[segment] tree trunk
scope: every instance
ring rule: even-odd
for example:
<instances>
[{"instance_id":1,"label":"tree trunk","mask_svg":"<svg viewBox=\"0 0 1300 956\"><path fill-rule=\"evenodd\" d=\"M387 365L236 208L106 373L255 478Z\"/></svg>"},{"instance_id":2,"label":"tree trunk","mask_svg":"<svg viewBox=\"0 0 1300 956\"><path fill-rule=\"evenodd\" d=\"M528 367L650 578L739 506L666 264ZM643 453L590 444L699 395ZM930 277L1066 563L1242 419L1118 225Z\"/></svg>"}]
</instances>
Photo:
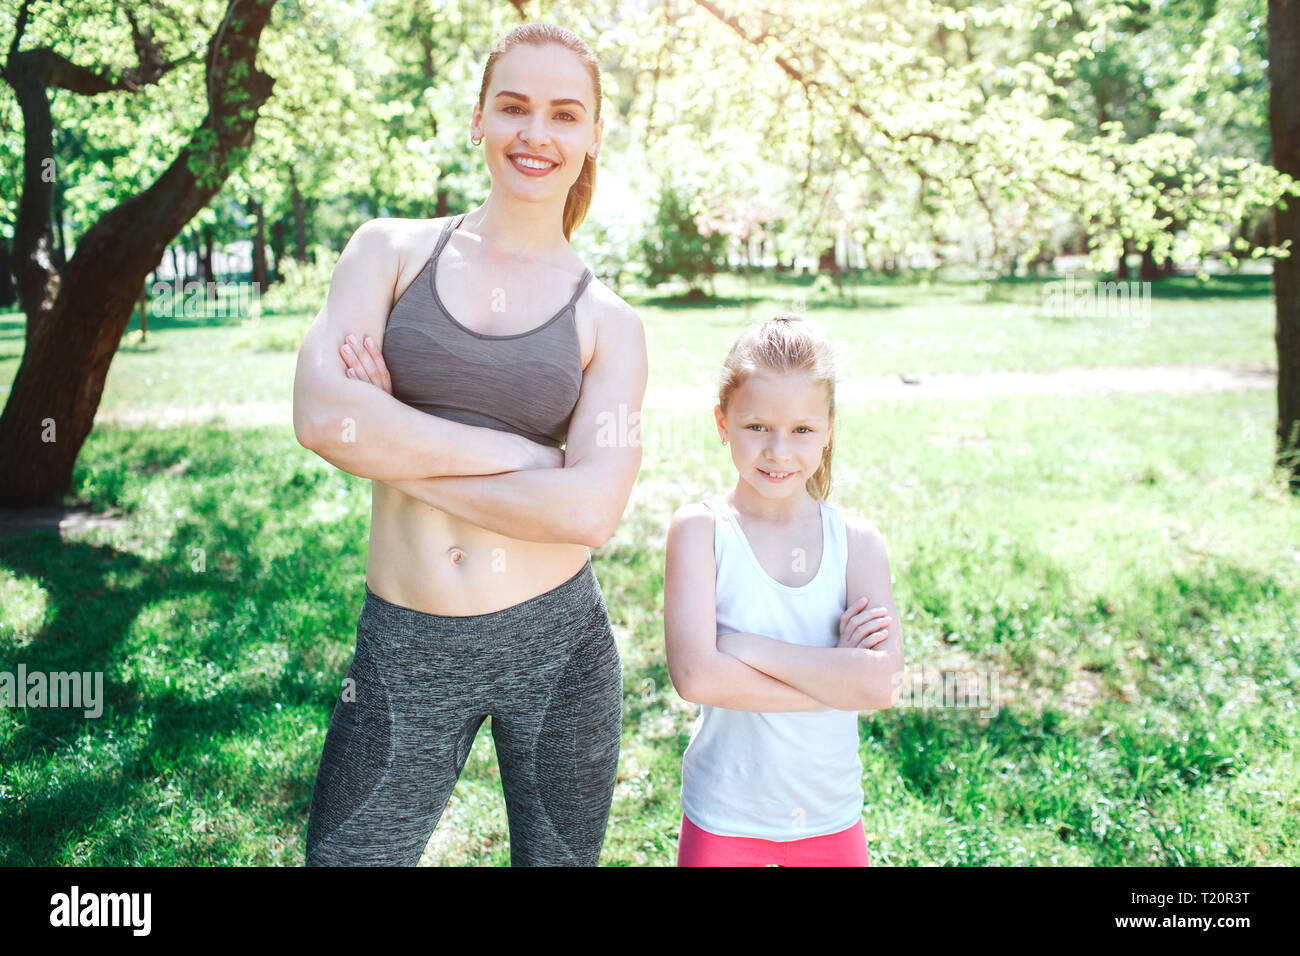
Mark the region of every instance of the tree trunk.
<instances>
[{"instance_id":1,"label":"tree trunk","mask_svg":"<svg viewBox=\"0 0 1300 956\"><path fill-rule=\"evenodd\" d=\"M54 266L61 273L65 269L67 261L67 255L64 222L64 204L63 199L64 189L61 184L56 183L52 192L53 208Z\"/></svg>"},{"instance_id":2,"label":"tree trunk","mask_svg":"<svg viewBox=\"0 0 1300 956\"><path fill-rule=\"evenodd\" d=\"M828 247L820 254L818 264L818 271L834 273L838 278L839 267L836 258L836 254L835 244Z\"/></svg>"},{"instance_id":3,"label":"tree trunk","mask_svg":"<svg viewBox=\"0 0 1300 956\"><path fill-rule=\"evenodd\" d=\"M295 170L291 165L290 170L290 176L295 235L295 251L294 258L299 262L304 264L307 260L305 219L303 198L298 188Z\"/></svg>"},{"instance_id":4,"label":"tree trunk","mask_svg":"<svg viewBox=\"0 0 1300 956\"><path fill-rule=\"evenodd\" d=\"M204 276L204 295L207 306L207 314L211 315L215 310L218 294L216 285L218 278L214 266L214 244L212 228L205 224L202 228L200 234L201 247L203 260L202 265Z\"/></svg>"},{"instance_id":5,"label":"tree trunk","mask_svg":"<svg viewBox=\"0 0 1300 956\"><path fill-rule=\"evenodd\" d=\"M1276 462L1287 471L1290 491L1300 494L1300 268L1296 261L1300 250L1300 221L1296 215L1300 197L1287 197L1285 209L1280 203L1273 210L1273 242L1280 244L1291 241L1291 256L1274 260L1273 278L1276 306L1276 344L1278 356L1278 415L1275 450ZM1268 41L1270 98L1269 117L1272 142L1272 164L1280 171L1300 178L1300 4L1300 0L1269 0Z\"/></svg>"},{"instance_id":6,"label":"tree trunk","mask_svg":"<svg viewBox=\"0 0 1300 956\"><path fill-rule=\"evenodd\" d=\"M192 277L200 281L207 281L202 272L202 257L197 242L196 232L191 228L184 231L181 235L181 239L185 262L185 272L187 278ZM193 271L191 272L189 261L191 247L193 247L195 262Z\"/></svg>"},{"instance_id":7,"label":"tree trunk","mask_svg":"<svg viewBox=\"0 0 1300 956\"><path fill-rule=\"evenodd\" d=\"M139 303L139 320L141 336L141 342L147 342L148 338L148 329L147 324L149 308L149 297L148 293L149 289L149 284L147 280L141 284Z\"/></svg>"},{"instance_id":8,"label":"tree trunk","mask_svg":"<svg viewBox=\"0 0 1300 956\"><path fill-rule=\"evenodd\" d=\"M14 233L12 270L20 307L27 317L25 332L25 355L29 352L42 321L53 305L59 290L59 271L54 268L51 208L56 171L46 161L54 155L52 119L46 89L50 67L30 55L38 51L11 52L3 70L4 78L13 89L24 118L23 183Z\"/></svg>"},{"instance_id":9,"label":"tree trunk","mask_svg":"<svg viewBox=\"0 0 1300 956\"><path fill-rule=\"evenodd\" d=\"M285 232L286 228L283 218L271 223L269 232L270 236L269 242L273 258L274 273L278 281L282 276L281 264L284 259L286 240Z\"/></svg>"},{"instance_id":10,"label":"tree trunk","mask_svg":"<svg viewBox=\"0 0 1300 956\"><path fill-rule=\"evenodd\" d=\"M199 237L202 259L202 269L205 283L214 283L219 280L214 268L214 245L212 229L207 225L203 225Z\"/></svg>"},{"instance_id":11,"label":"tree trunk","mask_svg":"<svg viewBox=\"0 0 1300 956\"><path fill-rule=\"evenodd\" d=\"M1144 281L1151 281L1160 277L1161 273L1160 268L1156 263L1150 246L1146 246L1141 251L1142 259L1139 274L1139 278Z\"/></svg>"},{"instance_id":12,"label":"tree trunk","mask_svg":"<svg viewBox=\"0 0 1300 956\"><path fill-rule=\"evenodd\" d=\"M275 81L255 67L260 36L274 5L254 0L231 0L218 34L208 45L206 61L208 113L189 143L151 186L105 213L81 238L61 280L48 266L50 211L48 184L40 184L40 158L47 155L51 122L47 86L105 93L112 82L45 49L11 52L4 73L23 107L26 133L23 194L20 209L25 244L15 243L15 257L24 276L19 291L28 322L28 342L0 421L0 506L27 507L56 502L70 486L77 456L92 427L110 364L130 320L140 287L168 245L191 218L206 206L247 153L258 114Z\"/></svg>"},{"instance_id":13,"label":"tree trunk","mask_svg":"<svg viewBox=\"0 0 1300 956\"><path fill-rule=\"evenodd\" d=\"M257 200L250 200L250 207L255 219L255 231L253 245L252 265L253 271L253 281L258 294L266 290L269 284L269 272L267 260L267 250L264 212L261 202Z\"/></svg>"},{"instance_id":14,"label":"tree trunk","mask_svg":"<svg viewBox=\"0 0 1300 956\"><path fill-rule=\"evenodd\" d=\"M6 308L17 301L17 293L13 283L11 270L12 266L9 241L0 235L0 308Z\"/></svg>"}]
</instances>

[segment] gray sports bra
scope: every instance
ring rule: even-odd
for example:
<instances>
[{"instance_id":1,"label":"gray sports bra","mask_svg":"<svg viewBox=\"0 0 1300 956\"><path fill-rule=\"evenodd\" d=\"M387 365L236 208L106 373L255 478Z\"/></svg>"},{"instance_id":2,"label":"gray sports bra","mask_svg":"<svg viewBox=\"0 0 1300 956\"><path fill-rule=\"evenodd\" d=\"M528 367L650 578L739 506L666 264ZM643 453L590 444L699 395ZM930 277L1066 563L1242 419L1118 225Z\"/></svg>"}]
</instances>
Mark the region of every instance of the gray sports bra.
<instances>
[{"instance_id":1,"label":"gray sports bra","mask_svg":"<svg viewBox=\"0 0 1300 956\"><path fill-rule=\"evenodd\" d=\"M464 327L451 316L436 292L436 263L451 234L464 218L464 213L446 225L429 260L389 313L381 351L391 377L393 397L426 413L466 424L484 426L518 434L538 443L559 447L565 440L572 412L579 396L582 379L581 353L574 314L575 306L594 274L587 268L569 302L550 319L529 331L511 335L487 335Z\"/></svg>"}]
</instances>

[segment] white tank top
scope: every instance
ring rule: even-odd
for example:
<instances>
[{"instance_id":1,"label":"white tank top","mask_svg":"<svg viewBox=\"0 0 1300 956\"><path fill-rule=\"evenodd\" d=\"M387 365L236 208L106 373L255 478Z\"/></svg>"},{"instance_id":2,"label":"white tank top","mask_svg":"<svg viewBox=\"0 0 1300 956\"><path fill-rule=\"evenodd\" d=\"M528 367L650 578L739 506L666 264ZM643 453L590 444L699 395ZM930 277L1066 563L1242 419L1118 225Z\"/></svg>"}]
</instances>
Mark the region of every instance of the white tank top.
<instances>
[{"instance_id":1,"label":"white tank top","mask_svg":"<svg viewBox=\"0 0 1300 956\"><path fill-rule=\"evenodd\" d=\"M703 704L683 758L681 796L684 813L698 828L719 835L788 841L840 832L861 820L863 797L857 712L837 710L770 713L739 711ZM821 502L823 552L814 579L799 587L779 583L764 571L722 495L704 502L714 513L714 544L716 568L716 620L718 633L752 632L793 644L834 648L838 640L838 621L846 606L847 537L839 510Z\"/></svg>"}]
</instances>

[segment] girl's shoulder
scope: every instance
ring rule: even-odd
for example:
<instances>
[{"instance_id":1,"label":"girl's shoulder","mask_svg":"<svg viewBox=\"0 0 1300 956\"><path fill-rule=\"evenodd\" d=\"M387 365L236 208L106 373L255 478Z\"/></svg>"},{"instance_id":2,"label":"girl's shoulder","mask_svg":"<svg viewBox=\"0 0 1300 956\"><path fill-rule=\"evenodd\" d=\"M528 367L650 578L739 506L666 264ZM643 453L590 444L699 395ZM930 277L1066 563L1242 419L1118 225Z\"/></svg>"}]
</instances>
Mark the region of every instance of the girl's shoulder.
<instances>
[{"instance_id":1,"label":"girl's shoulder","mask_svg":"<svg viewBox=\"0 0 1300 956\"><path fill-rule=\"evenodd\" d=\"M702 502L689 502L678 507L672 516L666 533L665 552L669 562L685 562L690 566L694 566L700 573L715 560L715 520L712 511Z\"/></svg>"},{"instance_id":2,"label":"girl's shoulder","mask_svg":"<svg viewBox=\"0 0 1300 956\"><path fill-rule=\"evenodd\" d=\"M846 583L850 594L875 594L888 589L890 578L888 551L884 537L874 522L864 516L842 512L847 555L846 566Z\"/></svg>"},{"instance_id":3,"label":"girl's shoulder","mask_svg":"<svg viewBox=\"0 0 1300 956\"><path fill-rule=\"evenodd\" d=\"M706 536L712 541L716 521L719 516L726 513L726 506L723 492L713 496L680 505L674 512L670 520L669 532L677 532L676 537L680 540L683 531L689 536L702 538Z\"/></svg>"},{"instance_id":4,"label":"girl's shoulder","mask_svg":"<svg viewBox=\"0 0 1300 956\"><path fill-rule=\"evenodd\" d=\"M704 517L712 524L719 518L734 517L736 513L727 501L727 492L723 491L698 500L694 504L685 506L694 509L694 513Z\"/></svg>"},{"instance_id":5,"label":"girl's shoulder","mask_svg":"<svg viewBox=\"0 0 1300 956\"><path fill-rule=\"evenodd\" d=\"M719 507L718 496L707 498L682 504L674 512L671 519L673 523L692 522L704 522L709 524L713 523L716 511Z\"/></svg>"},{"instance_id":6,"label":"girl's shoulder","mask_svg":"<svg viewBox=\"0 0 1300 956\"><path fill-rule=\"evenodd\" d=\"M884 543L883 536L874 522L867 517L843 510L822 501L822 506L830 511L834 515L840 517L851 544L855 542L861 547L872 547L877 546L883 549Z\"/></svg>"}]
</instances>

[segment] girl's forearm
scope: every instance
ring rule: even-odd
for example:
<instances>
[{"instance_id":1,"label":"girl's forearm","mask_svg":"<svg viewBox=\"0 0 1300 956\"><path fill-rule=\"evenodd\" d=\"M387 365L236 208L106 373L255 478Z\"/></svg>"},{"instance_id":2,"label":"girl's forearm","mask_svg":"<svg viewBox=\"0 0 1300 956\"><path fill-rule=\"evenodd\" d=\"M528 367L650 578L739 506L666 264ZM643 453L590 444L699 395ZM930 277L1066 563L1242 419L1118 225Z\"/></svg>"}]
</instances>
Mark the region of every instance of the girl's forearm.
<instances>
[{"instance_id":1,"label":"girl's forearm","mask_svg":"<svg viewBox=\"0 0 1300 956\"><path fill-rule=\"evenodd\" d=\"M832 706L750 666L730 653L718 651L703 658L701 670L693 679L687 693L693 702L734 710L758 712L787 712L829 710Z\"/></svg>"},{"instance_id":2,"label":"girl's forearm","mask_svg":"<svg viewBox=\"0 0 1300 956\"><path fill-rule=\"evenodd\" d=\"M893 672L902 666L889 646L891 638L881 643L881 650L843 647L813 647L788 643L762 635L746 632L719 636L719 648L736 657L751 667L827 703L832 708L844 710L882 709L889 706L888 690Z\"/></svg>"}]
</instances>

